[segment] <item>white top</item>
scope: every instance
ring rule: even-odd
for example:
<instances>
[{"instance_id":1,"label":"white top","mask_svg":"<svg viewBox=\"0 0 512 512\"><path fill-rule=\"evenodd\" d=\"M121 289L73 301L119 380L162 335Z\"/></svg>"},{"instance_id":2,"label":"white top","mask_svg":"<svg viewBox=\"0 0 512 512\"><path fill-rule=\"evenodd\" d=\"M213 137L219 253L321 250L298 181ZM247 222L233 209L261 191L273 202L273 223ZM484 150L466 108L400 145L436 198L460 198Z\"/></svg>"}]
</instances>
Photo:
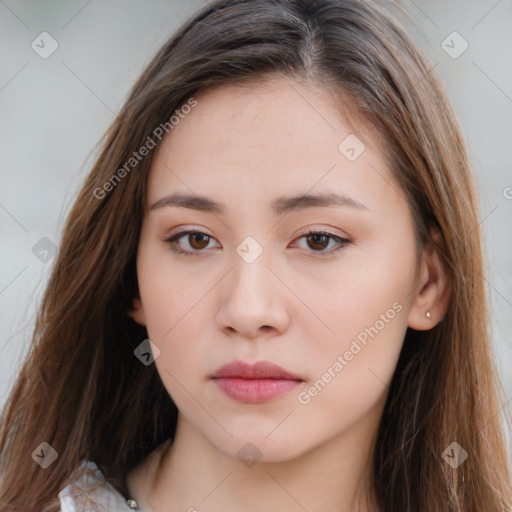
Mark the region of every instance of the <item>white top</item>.
<instances>
[{"instance_id":1,"label":"white top","mask_svg":"<svg viewBox=\"0 0 512 512\"><path fill-rule=\"evenodd\" d=\"M73 482L61 490L58 495L61 506L61 512L133 512L134 509L129 507L127 501L111 484L107 482L103 474L94 462L90 461L83 461L77 470L78 476ZM140 512L144 512L139 508L135 509Z\"/></svg>"}]
</instances>

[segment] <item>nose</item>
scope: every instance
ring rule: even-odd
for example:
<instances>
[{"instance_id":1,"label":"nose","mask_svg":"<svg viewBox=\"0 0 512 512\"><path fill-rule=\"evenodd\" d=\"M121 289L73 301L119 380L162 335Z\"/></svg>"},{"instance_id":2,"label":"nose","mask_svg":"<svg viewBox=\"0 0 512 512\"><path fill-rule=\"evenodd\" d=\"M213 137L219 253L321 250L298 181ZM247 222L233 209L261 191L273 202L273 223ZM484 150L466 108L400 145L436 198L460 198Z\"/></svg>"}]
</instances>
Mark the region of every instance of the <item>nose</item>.
<instances>
[{"instance_id":1,"label":"nose","mask_svg":"<svg viewBox=\"0 0 512 512\"><path fill-rule=\"evenodd\" d=\"M233 256L233 268L225 278L220 290L221 296L219 309L217 313L217 321L220 329L230 336L237 335L251 340L260 337L271 337L276 336L285 331L288 327L290 319L289 303L287 302L291 293L277 276L279 272L274 268L264 252L256 260L249 263L237 254Z\"/></svg>"}]
</instances>

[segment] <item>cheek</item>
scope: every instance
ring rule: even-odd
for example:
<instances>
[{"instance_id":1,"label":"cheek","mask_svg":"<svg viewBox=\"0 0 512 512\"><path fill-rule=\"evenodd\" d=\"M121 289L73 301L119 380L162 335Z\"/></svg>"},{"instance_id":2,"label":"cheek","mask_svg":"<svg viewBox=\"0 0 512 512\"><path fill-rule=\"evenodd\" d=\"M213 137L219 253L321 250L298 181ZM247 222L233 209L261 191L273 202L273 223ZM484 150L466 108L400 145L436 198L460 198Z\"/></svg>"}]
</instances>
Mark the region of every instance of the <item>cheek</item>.
<instances>
[{"instance_id":1,"label":"cheek","mask_svg":"<svg viewBox=\"0 0 512 512\"><path fill-rule=\"evenodd\" d=\"M161 278L151 285L148 281L148 287L144 296L141 290L141 294L144 305L147 329L149 338L158 346L161 352L159 360L171 371L190 365L191 358L197 360L197 354L202 351L199 345L206 327L202 319L206 319L205 302L200 300L204 295L204 290L200 294L200 287L196 287L196 291L177 288L172 284L166 284Z\"/></svg>"},{"instance_id":2,"label":"cheek","mask_svg":"<svg viewBox=\"0 0 512 512\"><path fill-rule=\"evenodd\" d=\"M144 310L148 334L156 340L164 343L166 339L171 338L182 322L189 314L193 313L194 305L199 302L204 291L204 287L190 276L181 274L172 263L173 254L161 247L161 241L156 240L148 240L142 237L137 257L137 268L139 291Z\"/></svg>"},{"instance_id":3,"label":"cheek","mask_svg":"<svg viewBox=\"0 0 512 512\"><path fill-rule=\"evenodd\" d=\"M205 373L204 363L208 353L207 349L203 346L205 326L201 319L205 317L204 303L192 293L181 293L175 288L166 285L160 280L154 282L145 305L146 315L146 324L149 338L157 345L160 351L160 356L154 361L165 388L180 410L193 410L197 405L191 396L200 396L203 384L202 379Z\"/></svg>"},{"instance_id":4,"label":"cheek","mask_svg":"<svg viewBox=\"0 0 512 512\"><path fill-rule=\"evenodd\" d=\"M160 353L155 363L167 391L174 396L180 390L177 382L181 382L195 362L196 367L201 350L197 341L202 339L200 334L204 327L199 319L204 315L203 309L205 302L201 300L205 293L205 287L189 277L178 274L170 263L170 255L151 244L139 248L137 263L138 280L140 296L144 307L145 321L149 339L159 348Z\"/></svg>"},{"instance_id":5,"label":"cheek","mask_svg":"<svg viewBox=\"0 0 512 512\"><path fill-rule=\"evenodd\" d=\"M391 331L391 327L396 328L398 333L404 332L407 320L406 315L411 300L410 291L415 277L416 263L414 246L402 247L400 251L384 250L376 243L374 249L366 248L343 257L339 264L319 272L307 279L300 278L295 281L295 291L298 296L306 298L305 302L316 315L310 314L297 316L297 321L311 332L316 324L317 336L314 338L322 352L331 345L333 351L340 350L358 336L364 341L365 333L374 327L381 333Z\"/></svg>"},{"instance_id":6,"label":"cheek","mask_svg":"<svg viewBox=\"0 0 512 512\"><path fill-rule=\"evenodd\" d=\"M411 300L410 293L416 270L416 256L414 244L409 242L395 248L383 243L376 244L346 258L338 271L333 270L312 289L311 284L300 292L308 297L308 304L328 326L329 331L312 315L303 321L303 331L313 332L312 324L316 324L322 335L312 336L304 347L305 360L309 361L312 387L303 389L303 400L297 400L302 404L307 403L316 409L315 415L349 417L354 420L374 405L386 391L395 370L407 328L407 314Z\"/></svg>"},{"instance_id":7,"label":"cheek","mask_svg":"<svg viewBox=\"0 0 512 512\"><path fill-rule=\"evenodd\" d=\"M324 431L325 436L334 435L357 423L368 414L380 414L398 359L407 327L405 308L395 302L395 308L387 309L379 308L377 300L371 307L384 315L384 320L368 312L368 301L360 306L365 311L356 318L341 314L337 327L337 335L331 338L325 337L314 347L308 347L307 359L310 363L311 380L298 393L296 398L304 427Z\"/></svg>"}]
</instances>

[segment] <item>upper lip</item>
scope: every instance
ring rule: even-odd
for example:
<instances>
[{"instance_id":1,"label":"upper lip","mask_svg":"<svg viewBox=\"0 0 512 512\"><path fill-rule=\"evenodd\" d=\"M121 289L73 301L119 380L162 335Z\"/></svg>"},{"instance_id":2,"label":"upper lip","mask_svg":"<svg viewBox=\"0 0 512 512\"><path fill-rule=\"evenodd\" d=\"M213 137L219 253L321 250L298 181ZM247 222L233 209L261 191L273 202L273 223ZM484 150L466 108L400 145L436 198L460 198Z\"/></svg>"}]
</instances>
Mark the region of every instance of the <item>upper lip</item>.
<instances>
[{"instance_id":1,"label":"upper lip","mask_svg":"<svg viewBox=\"0 0 512 512\"><path fill-rule=\"evenodd\" d=\"M270 379L293 380L302 381L302 378L273 363L266 361L262 361L251 364L241 361L233 361L219 368L211 377L214 378L234 378L257 379Z\"/></svg>"}]
</instances>

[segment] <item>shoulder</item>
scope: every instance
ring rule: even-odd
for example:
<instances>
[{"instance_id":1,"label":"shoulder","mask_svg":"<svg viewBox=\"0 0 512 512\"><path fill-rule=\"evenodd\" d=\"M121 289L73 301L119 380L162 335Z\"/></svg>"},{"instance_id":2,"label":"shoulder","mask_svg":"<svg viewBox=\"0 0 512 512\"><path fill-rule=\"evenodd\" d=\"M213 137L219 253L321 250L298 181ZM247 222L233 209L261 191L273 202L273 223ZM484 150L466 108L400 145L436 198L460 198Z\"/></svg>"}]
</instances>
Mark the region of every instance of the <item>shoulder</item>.
<instances>
[{"instance_id":1,"label":"shoulder","mask_svg":"<svg viewBox=\"0 0 512 512\"><path fill-rule=\"evenodd\" d=\"M79 467L73 474L71 483L61 490L58 495L61 507L61 512L88 512L92 511L103 512L124 512L133 511L128 505L124 497L110 484L106 480L103 474L94 462L90 461L83 461Z\"/></svg>"}]
</instances>

